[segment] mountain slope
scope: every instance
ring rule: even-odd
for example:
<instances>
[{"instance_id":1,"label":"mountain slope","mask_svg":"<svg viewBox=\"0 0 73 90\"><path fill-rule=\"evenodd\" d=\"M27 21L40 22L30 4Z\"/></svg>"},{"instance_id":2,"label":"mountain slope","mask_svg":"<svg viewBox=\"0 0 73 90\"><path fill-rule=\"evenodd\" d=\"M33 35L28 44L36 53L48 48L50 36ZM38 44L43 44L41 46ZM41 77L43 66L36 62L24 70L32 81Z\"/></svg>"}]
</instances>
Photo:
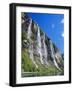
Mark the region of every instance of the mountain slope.
<instances>
[{"instance_id":1,"label":"mountain slope","mask_svg":"<svg viewBox=\"0 0 73 90\"><path fill-rule=\"evenodd\" d=\"M63 71L64 67L63 58L59 50L58 49L53 43L50 38L47 37L43 31L42 33L42 31L38 24L33 21L29 16L26 15L28 14L22 13L22 27L21 25L22 31L22 71L23 75L21 76L37 76L52 75L58 75L58 73L62 74L63 75L64 73L64 69ZM35 72L35 73L27 75L25 75L25 72Z\"/></svg>"}]
</instances>

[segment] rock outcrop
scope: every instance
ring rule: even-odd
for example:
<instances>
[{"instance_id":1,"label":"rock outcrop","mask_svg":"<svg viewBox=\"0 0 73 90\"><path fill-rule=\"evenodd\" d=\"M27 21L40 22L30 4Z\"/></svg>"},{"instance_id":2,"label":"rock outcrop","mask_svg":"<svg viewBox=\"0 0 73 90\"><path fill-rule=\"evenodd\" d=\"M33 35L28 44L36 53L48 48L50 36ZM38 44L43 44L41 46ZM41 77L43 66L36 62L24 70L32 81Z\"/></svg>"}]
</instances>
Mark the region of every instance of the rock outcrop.
<instances>
[{"instance_id":1,"label":"rock outcrop","mask_svg":"<svg viewBox=\"0 0 73 90\"><path fill-rule=\"evenodd\" d=\"M38 24L33 21L32 18L30 18L27 14L23 14L22 17L22 27L21 25L22 29L22 51L26 49L28 53L28 55L35 66L37 68L40 66L38 65L43 65L47 67L51 66L55 66L58 70L62 70L64 67L64 65L63 60L64 62L63 58L64 59L61 54L59 50L54 44L49 37L46 36L46 35L41 29Z\"/></svg>"}]
</instances>

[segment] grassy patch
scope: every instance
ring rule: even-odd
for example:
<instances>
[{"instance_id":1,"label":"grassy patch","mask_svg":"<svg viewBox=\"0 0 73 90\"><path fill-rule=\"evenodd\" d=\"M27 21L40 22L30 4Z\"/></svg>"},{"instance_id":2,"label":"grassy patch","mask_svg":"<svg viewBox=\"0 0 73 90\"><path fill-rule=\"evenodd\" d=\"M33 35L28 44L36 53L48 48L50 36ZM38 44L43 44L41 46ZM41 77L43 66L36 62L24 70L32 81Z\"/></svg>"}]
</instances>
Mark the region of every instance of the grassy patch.
<instances>
[{"instance_id":1,"label":"grassy patch","mask_svg":"<svg viewBox=\"0 0 73 90\"><path fill-rule=\"evenodd\" d=\"M24 72L32 72L32 74L31 75L29 74L26 75L30 77L30 76L52 76L56 75L60 72L62 71L59 71L55 66L51 66L45 67L47 66L40 64L42 65L38 65L38 68L36 68L32 61L29 57L28 53L28 49L25 49L22 53L22 68ZM33 73L34 72L36 73Z\"/></svg>"},{"instance_id":2,"label":"grassy patch","mask_svg":"<svg viewBox=\"0 0 73 90\"><path fill-rule=\"evenodd\" d=\"M33 61L29 58L28 54L28 50L25 50L25 53L23 50L22 55L22 68L24 71L25 72L32 72L36 70L35 65L31 62Z\"/></svg>"}]
</instances>

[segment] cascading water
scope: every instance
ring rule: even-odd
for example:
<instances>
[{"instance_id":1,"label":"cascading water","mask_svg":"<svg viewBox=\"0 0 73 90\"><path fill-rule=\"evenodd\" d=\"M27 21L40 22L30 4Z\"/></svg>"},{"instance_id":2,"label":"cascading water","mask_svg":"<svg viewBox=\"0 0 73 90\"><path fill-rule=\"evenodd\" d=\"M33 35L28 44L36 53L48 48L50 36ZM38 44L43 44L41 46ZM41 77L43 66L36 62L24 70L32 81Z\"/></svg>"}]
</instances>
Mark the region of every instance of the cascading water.
<instances>
[{"instance_id":1,"label":"cascading water","mask_svg":"<svg viewBox=\"0 0 73 90\"><path fill-rule=\"evenodd\" d=\"M53 60L55 66L60 70L60 69L55 59L55 58L54 54L55 56L54 51L53 45L51 39L50 42L51 53Z\"/></svg>"},{"instance_id":2,"label":"cascading water","mask_svg":"<svg viewBox=\"0 0 73 90\"><path fill-rule=\"evenodd\" d=\"M32 19L30 19L30 23L28 29L28 36L27 36L29 40L31 36L31 31Z\"/></svg>"},{"instance_id":3,"label":"cascading water","mask_svg":"<svg viewBox=\"0 0 73 90\"><path fill-rule=\"evenodd\" d=\"M29 51L30 58L33 60L33 50L31 49L33 49L30 37L31 37L31 30L32 20L30 20L30 23L28 29L28 35L27 36L30 42Z\"/></svg>"},{"instance_id":4,"label":"cascading water","mask_svg":"<svg viewBox=\"0 0 73 90\"><path fill-rule=\"evenodd\" d=\"M30 43L29 48L29 54L30 58L35 65L37 67L38 67L34 60L33 53L33 43L31 39L32 32L31 31L32 19L30 19L30 23L28 29L28 33L27 37L28 37Z\"/></svg>"},{"instance_id":5,"label":"cascading water","mask_svg":"<svg viewBox=\"0 0 73 90\"><path fill-rule=\"evenodd\" d=\"M43 38L43 42L44 50L44 54L45 64L48 65L47 58L47 48L45 42L45 34L44 32Z\"/></svg>"},{"instance_id":6,"label":"cascading water","mask_svg":"<svg viewBox=\"0 0 73 90\"><path fill-rule=\"evenodd\" d=\"M40 30L38 25L37 24L38 29L37 34L37 52L38 52L40 56L40 60L43 65L42 55L41 44L41 43Z\"/></svg>"}]
</instances>

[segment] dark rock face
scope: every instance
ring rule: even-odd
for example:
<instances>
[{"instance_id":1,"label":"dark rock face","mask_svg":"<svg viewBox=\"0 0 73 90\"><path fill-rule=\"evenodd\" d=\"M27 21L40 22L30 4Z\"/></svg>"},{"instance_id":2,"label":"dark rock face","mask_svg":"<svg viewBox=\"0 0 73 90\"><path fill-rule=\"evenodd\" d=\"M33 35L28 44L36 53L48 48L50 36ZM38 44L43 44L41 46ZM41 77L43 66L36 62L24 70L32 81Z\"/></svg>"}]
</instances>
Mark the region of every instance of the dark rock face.
<instances>
[{"instance_id":1,"label":"dark rock face","mask_svg":"<svg viewBox=\"0 0 73 90\"><path fill-rule=\"evenodd\" d=\"M22 31L22 51L26 52L27 51L29 57L36 68L38 68L40 64L42 67L42 65L46 67L50 67L50 66L52 67L53 66L57 68L58 70L62 70L64 69L64 65L63 60L64 62L63 58L64 59L59 50L53 43L50 38L47 37L44 32L43 33L40 27L39 27L37 23L36 23L28 16L26 15L28 14L22 14L22 18L21 16L22 20L22 27L21 25Z\"/></svg>"}]
</instances>

